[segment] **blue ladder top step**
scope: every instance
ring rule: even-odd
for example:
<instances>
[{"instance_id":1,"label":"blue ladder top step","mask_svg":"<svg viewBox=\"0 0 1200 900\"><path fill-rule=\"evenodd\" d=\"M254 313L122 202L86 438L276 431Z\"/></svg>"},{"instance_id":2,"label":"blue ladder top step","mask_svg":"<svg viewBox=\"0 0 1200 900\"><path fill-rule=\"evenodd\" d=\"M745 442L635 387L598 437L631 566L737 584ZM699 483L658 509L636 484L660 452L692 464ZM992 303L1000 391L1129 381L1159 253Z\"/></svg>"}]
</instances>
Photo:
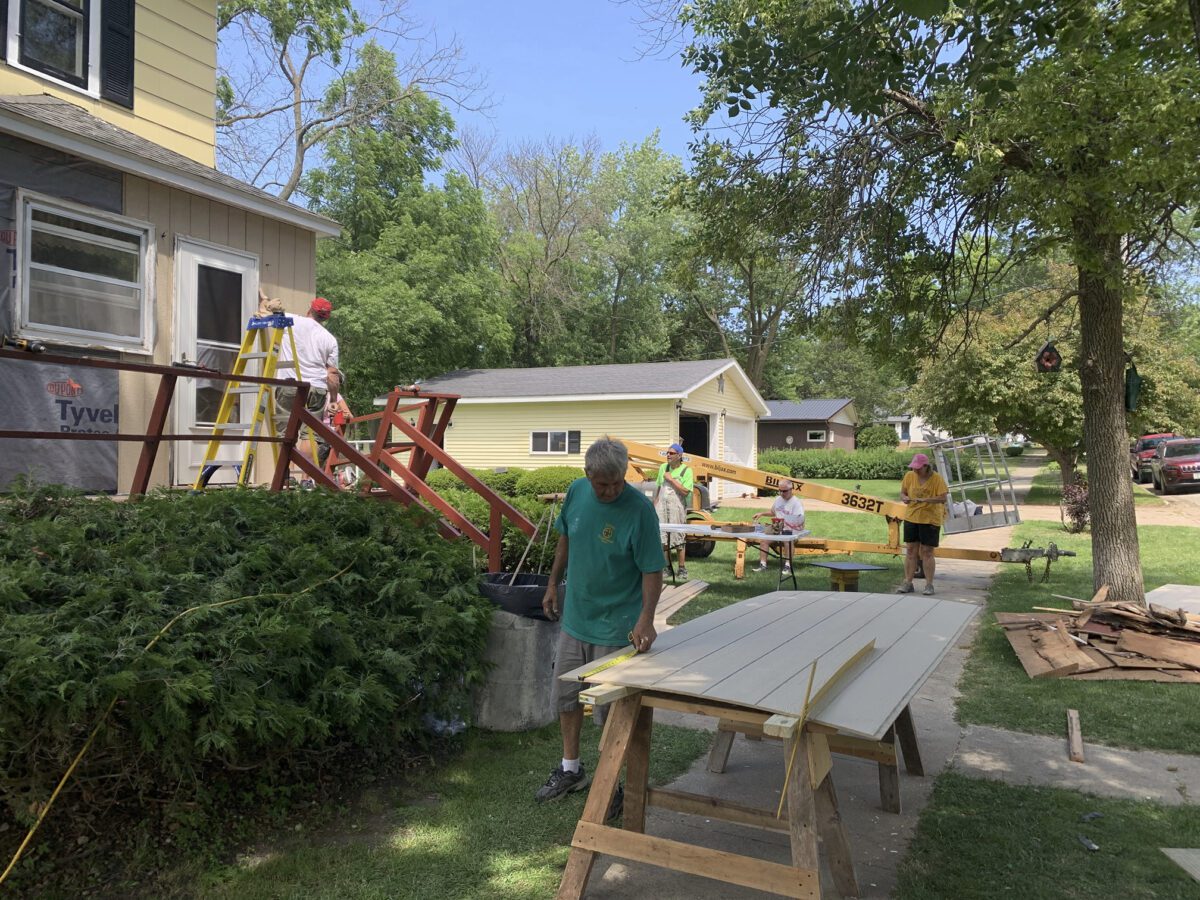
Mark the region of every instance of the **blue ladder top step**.
<instances>
[{"instance_id":1,"label":"blue ladder top step","mask_svg":"<svg viewBox=\"0 0 1200 900\"><path fill-rule=\"evenodd\" d=\"M277 314L266 317L251 316L247 326L247 330L258 330L268 328L275 328L292 327L294 321L292 317L281 314Z\"/></svg>"}]
</instances>

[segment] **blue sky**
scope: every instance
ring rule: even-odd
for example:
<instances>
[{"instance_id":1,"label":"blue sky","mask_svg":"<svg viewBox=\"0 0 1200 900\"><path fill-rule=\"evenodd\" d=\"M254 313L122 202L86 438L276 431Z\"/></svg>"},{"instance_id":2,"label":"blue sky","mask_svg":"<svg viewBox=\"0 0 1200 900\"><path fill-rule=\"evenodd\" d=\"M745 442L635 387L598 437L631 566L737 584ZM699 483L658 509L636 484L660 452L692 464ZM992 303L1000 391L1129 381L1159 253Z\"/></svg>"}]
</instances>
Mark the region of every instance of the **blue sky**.
<instances>
[{"instance_id":1,"label":"blue sky","mask_svg":"<svg viewBox=\"0 0 1200 900\"><path fill-rule=\"evenodd\" d=\"M604 0L515 0L506 4L495 0L409 0L407 15L435 30L443 41L455 35L465 51L465 62L486 79L494 104L486 118L459 110L453 112L456 121L498 133L501 143L529 140L581 138L594 132L606 151L646 139L657 127L663 149L686 160L690 129L682 117L700 100L700 79L682 66L677 55L638 58L643 39L636 23L637 7Z\"/></svg>"}]
</instances>

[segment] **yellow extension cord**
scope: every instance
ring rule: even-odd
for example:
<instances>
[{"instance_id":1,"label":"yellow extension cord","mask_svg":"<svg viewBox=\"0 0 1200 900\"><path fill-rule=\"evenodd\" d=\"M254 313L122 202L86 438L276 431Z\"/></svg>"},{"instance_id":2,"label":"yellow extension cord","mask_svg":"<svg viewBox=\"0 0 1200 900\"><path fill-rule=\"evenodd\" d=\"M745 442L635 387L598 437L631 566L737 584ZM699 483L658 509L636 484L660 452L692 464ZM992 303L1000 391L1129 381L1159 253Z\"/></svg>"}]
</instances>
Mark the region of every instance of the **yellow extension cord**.
<instances>
[{"instance_id":1,"label":"yellow extension cord","mask_svg":"<svg viewBox=\"0 0 1200 900\"><path fill-rule=\"evenodd\" d=\"M37 819L28 832L0 877L1 886L13 870L68 781L91 746L118 701L119 696L114 696L77 755L40 811ZM244 601L273 597L298 597L339 577L351 567L352 563L333 575L295 593L278 592L234 598L195 606L181 612L172 618L143 649L143 654L151 650L166 633L182 618L200 610L220 608Z\"/></svg>"}]
</instances>

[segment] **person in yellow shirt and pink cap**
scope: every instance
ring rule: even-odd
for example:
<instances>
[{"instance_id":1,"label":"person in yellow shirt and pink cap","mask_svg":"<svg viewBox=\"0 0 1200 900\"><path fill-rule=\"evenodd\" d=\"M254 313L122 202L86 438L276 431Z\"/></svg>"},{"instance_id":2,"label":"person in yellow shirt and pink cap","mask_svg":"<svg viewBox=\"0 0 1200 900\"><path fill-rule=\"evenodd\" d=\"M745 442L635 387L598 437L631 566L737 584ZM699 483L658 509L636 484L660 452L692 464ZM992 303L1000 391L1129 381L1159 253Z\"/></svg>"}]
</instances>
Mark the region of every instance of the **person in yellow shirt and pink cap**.
<instances>
[{"instance_id":1,"label":"person in yellow shirt and pink cap","mask_svg":"<svg viewBox=\"0 0 1200 900\"><path fill-rule=\"evenodd\" d=\"M905 580L897 592L903 594L915 592L913 581L919 562L922 568L926 582L923 595L934 595L935 550L939 544L941 526L944 520L949 489L941 475L936 472L926 454L917 452L902 480L900 499L907 506L903 528L903 539L906 545L905 568Z\"/></svg>"}]
</instances>

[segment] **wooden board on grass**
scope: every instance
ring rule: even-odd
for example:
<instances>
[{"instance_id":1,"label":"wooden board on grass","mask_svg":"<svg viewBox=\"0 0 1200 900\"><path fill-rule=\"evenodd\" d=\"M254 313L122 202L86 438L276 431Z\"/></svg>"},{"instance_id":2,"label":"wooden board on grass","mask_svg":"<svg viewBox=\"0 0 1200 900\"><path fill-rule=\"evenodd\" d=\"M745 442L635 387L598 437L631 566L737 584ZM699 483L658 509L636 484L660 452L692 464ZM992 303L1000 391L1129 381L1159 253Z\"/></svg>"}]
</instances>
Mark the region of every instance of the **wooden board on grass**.
<instances>
[{"instance_id":1,"label":"wooden board on grass","mask_svg":"<svg viewBox=\"0 0 1200 900\"><path fill-rule=\"evenodd\" d=\"M1118 641L1118 649L1137 653L1148 658L1167 660L1191 668L1200 670L1200 642L1180 641L1154 635L1140 633L1126 630L1122 633Z\"/></svg>"},{"instance_id":2,"label":"wooden board on grass","mask_svg":"<svg viewBox=\"0 0 1200 900\"><path fill-rule=\"evenodd\" d=\"M1060 677L1080 671L1093 671L1102 667L1083 652L1066 646L1058 641L1047 647L1046 638L1056 632L1039 631L1032 628L1008 628L1004 631L1025 671L1031 678ZM1033 618L1050 625L1056 618L1053 614L1035 614L995 613L997 621L1001 626L1027 623ZM1056 656L1051 650L1058 651Z\"/></svg>"}]
</instances>

